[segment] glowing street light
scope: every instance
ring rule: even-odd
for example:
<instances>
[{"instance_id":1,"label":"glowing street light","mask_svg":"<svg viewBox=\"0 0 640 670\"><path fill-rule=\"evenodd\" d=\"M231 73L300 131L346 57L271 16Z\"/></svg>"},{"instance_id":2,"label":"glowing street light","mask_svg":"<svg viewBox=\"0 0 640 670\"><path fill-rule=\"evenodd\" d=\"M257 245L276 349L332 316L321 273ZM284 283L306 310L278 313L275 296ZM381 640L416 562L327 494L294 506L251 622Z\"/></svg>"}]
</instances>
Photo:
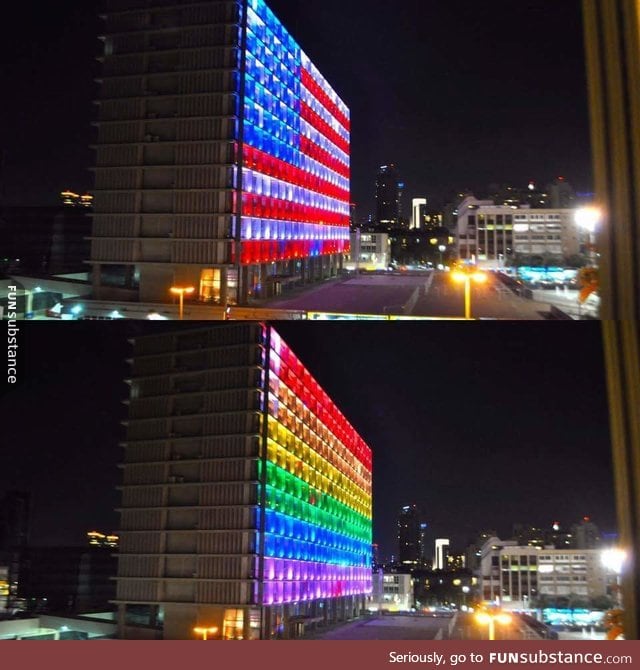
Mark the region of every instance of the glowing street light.
<instances>
[{"instance_id":1,"label":"glowing street light","mask_svg":"<svg viewBox=\"0 0 640 670\"><path fill-rule=\"evenodd\" d=\"M196 627L192 630L196 635L201 636L201 640L207 641L209 634L213 635L218 632L218 627Z\"/></svg>"},{"instance_id":2,"label":"glowing street light","mask_svg":"<svg viewBox=\"0 0 640 670\"><path fill-rule=\"evenodd\" d=\"M595 233L603 218L602 210L597 207L590 206L577 209L575 213L575 221L578 227L587 233L589 237L589 253L590 261L596 261L595 246Z\"/></svg>"},{"instance_id":3,"label":"glowing street light","mask_svg":"<svg viewBox=\"0 0 640 670\"><path fill-rule=\"evenodd\" d=\"M596 207L584 207L576 210L575 217L576 224L581 228L591 233L594 233L602 219L602 211Z\"/></svg>"},{"instance_id":4,"label":"glowing street light","mask_svg":"<svg viewBox=\"0 0 640 670\"><path fill-rule=\"evenodd\" d=\"M601 555L601 561L604 568L609 572L614 574L616 579L616 599L618 607L622 608L621 577L622 571L627 558L627 554L624 550L617 548L611 548L603 551Z\"/></svg>"},{"instance_id":5,"label":"glowing street light","mask_svg":"<svg viewBox=\"0 0 640 670\"><path fill-rule=\"evenodd\" d=\"M442 245L439 245L438 249L440 253L440 264L444 270L444 254L447 249L447 247L446 246L441 244Z\"/></svg>"},{"instance_id":6,"label":"glowing street light","mask_svg":"<svg viewBox=\"0 0 640 670\"><path fill-rule=\"evenodd\" d=\"M485 611L476 613L475 618L480 625L487 626L488 624L489 632L489 641L495 641L495 628L497 623L503 626L509 626L513 621L512 617L509 614L502 612L493 613Z\"/></svg>"},{"instance_id":7,"label":"glowing street light","mask_svg":"<svg viewBox=\"0 0 640 670\"><path fill-rule=\"evenodd\" d=\"M465 287L465 319L470 320L472 319L471 305L471 283L483 284L487 282L488 280L486 273L478 271L464 271L458 270L452 273L452 279L457 283L464 283Z\"/></svg>"},{"instance_id":8,"label":"glowing street light","mask_svg":"<svg viewBox=\"0 0 640 670\"><path fill-rule=\"evenodd\" d=\"M603 550L601 558L604 567L618 575L620 575L627 556L625 550L615 548Z\"/></svg>"},{"instance_id":9,"label":"glowing street light","mask_svg":"<svg viewBox=\"0 0 640 670\"><path fill-rule=\"evenodd\" d=\"M462 585L463 601L463 605L466 609L467 601L467 597L470 591L471 590L469 586L465 585L463 587Z\"/></svg>"},{"instance_id":10,"label":"glowing street light","mask_svg":"<svg viewBox=\"0 0 640 670\"><path fill-rule=\"evenodd\" d=\"M187 288L179 287L173 287L170 289L172 294L179 296L179 319L183 321L184 315L184 296L193 294L195 291L195 287L185 287Z\"/></svg>"}]
</instances>

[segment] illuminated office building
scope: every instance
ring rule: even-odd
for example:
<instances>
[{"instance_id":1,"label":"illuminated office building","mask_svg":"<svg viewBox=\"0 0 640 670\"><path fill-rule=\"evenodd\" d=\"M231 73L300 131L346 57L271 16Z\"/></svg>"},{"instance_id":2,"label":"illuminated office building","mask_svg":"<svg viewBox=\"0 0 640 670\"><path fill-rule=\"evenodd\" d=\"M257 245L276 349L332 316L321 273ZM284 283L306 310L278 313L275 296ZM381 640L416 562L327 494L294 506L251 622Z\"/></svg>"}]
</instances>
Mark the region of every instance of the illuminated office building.
<instances>
[{"instance_id":1,"label":"illuminated office building","mask_svg":"<svg viewBox=\"0 0 640 670\"><path fill-rule=\"evenodd\" d=\"M428 202L426 198L416 198L412 200L412 210L411 229L420 230L425 227L427 222L427 206Z\"/></svg>"},{"instance_id":2,"label":"illuminated office building","mask_svg":"<svg viewBox=\"0 0 640 670\"><path fill-rule=\"evenodd\" d=\"M446 570L448 563L449 547L450 543L449 539L440 538L435 540L435 550L433 566L433 570Z\"/></svg>"},{"instance_id":3,"label":"illuminated office building","mask_svg":"<svg viewBox=\"0 0 640 670\"><path fill-rule=\"evenodd\" d=\"M130 406L124 461L117 598L121 638L191 639L195 628L217 629L213 637L235 640L298 636L306 624L337 621L359 615L372 588L371 451L273 327L260 324L228 324L217 327L135 339L132 368Z\"/></svg>"},{"instance_id":4,"label":"illuminated office building","mask_svg":"<svg viewBox=\"0 0 640 670\"><path fill-rule=\"evenodd\" d=\"M587 234L580 230L575 218L575 210L567 209L536 208L499 205L490 200L479 200L469 195L459 204L457 218L457 252L461 259L474 262L486 269L499 269L505 267L512 258L538 256L544 259L553 259L558 263L580 253L588 246Z\"/></svg>"},{"instance_id":5,"label":"illuminated office building","mask_svg":"<svg viewBox=\"0 0 640 670\"><path fill-rule=\"evenodd\" d=\"M337 275L349 246L350 198L350 111L263 0L174 1L107 0L102 81L99 103L94 218L91 259L96 299L169 303L171 286L194 286L197 300L214 303L245 303L249 296L269 296L285 282L306 282Z\"/></svg>"}]
</instances>

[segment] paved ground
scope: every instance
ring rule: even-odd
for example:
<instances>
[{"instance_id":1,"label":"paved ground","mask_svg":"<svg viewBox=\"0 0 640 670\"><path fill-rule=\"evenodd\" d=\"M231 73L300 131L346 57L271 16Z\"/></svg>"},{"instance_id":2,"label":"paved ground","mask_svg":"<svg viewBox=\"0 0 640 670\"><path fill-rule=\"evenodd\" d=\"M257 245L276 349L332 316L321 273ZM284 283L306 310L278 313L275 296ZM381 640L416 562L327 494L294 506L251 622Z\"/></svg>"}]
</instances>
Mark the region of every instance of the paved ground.
<instances>
[{"instance_id":1,"label":"paved ground","mask_svg":"<svg viewBox=\"0 0 640 670\"><path fill-rule=\"evenodd\" d=\"M488 629L475 623L472 615L460 613L453 617L410 615L382 615L349 623L326 631L311 632L308 637L315 639L338 640L446 640L450 639L465 640L488 640ZM506 627L496 626L496 640L509 640L538 639L516 616L512 625Z\"/></svg>"},{"instance_id":2,"label":"paved ground","mask_svg":"<svg viewBox=\"0 0 640 670\"><path fill-rule=\"evenodd\" d=\"M370 619L365 619L339 627L325 633L318 635L316 639L337 640L424 640L449 639L448 629L453 618L412 616L408 615L385 615Z\"/></svg>"},{"instance_id":3,"label":"paved ground","mask_svg":"<svg viewBox=\"0 0 640 670\"><path fill-rule=\"evenodd\" d=\"M464 291L462 287L454 284L447 273L426 273L421 275L368 275L329 282L289 297L271 301L266 305L270 308L355 314L393 314L409 316L441 318L462 318L464 314ZM551 309L549 303L531 301L514 295L491 275L490 280L485 286L474 286L472 293L472 317L484 319L527 320L544 320Z\"/></svg>"},{"instance_id":4,"label":"paved ground","mask_svg":"<svg viewBox=\"0 0 640 670\"><path fill-rule=\"evenodd\" d=\"M599 318L600 306L599 298L594 295L590 296L584 305L579 304L579 291L564 290L558 290L549 291L541 290L536 290L533 292L535 301L545 301L555 306L572 317L577 320L588 318L595 319Z\"/></svg>"},{"instance_id":5,"label":"paved ground","mask_svg":"<svg viewBox=\"0 0 640 670\"><path fill-rule=\"evenodd\" d=\"M355 314L402 314L404 307L416 291L423 290L429 278L428 276L370 275L332 282L328 282L321 286L312 288L294 297L269 302L268 307L279 309L300 309L308 311L335 312Z\"/></svg>"}]
</instances>

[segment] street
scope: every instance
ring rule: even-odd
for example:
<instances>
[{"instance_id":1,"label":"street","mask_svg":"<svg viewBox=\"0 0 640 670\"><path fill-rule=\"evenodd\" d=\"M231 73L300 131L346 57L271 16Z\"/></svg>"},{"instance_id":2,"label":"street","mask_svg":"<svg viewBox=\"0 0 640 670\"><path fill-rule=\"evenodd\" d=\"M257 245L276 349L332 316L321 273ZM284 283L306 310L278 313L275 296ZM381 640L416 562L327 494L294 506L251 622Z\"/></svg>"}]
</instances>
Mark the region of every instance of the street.
<instances>
[{"instance_id":1,"label":"street","mask_svg":"<svg viewBox=\"0 0 640 670\"><path fill-rule=\"evenodd\" d=\"M449 273L432 273L410 274L364 275L326 283L289 298L280 298L269 302L267 306L274 309L285 309L347 314L392 314L413 317L448 318L464 318L464 289L452 281ZM493 275L489 274L489 281L484 285L473 285L472 290L472 315L474 319L545 320L550 310L550 304L528 300L515 295L501 284Z\"/></svg>"},{"instance_id":2,"label":"street","mask_svg":"<svg viewBox=\"0 0 640 670\"><path fill-rule=\"evenodd\" d=\"M476 623L472 614L457 613L452 616L408 614L385 614L352 622L325 632L311 633L308 637L314 639L337 640L483 640L488 640L488 630ZM496 640L540 639L535 633L521 622L518 617L513 617L513 623L506 627L496 626L495 634Z\"/></svg>"},{"instance_id":3,"label":"street","mask_svg":"<svg viewBox=\"0 0 640 670\"><path fill-rule=\"evenodd\" d=\"M449 628L454 621L454 617L440 617L404 614L400 615L381 615L375 618L363 619L332 630L318 637L319 639L332 640L428 640L449 639Z\"/></svg>"}]
</instances>

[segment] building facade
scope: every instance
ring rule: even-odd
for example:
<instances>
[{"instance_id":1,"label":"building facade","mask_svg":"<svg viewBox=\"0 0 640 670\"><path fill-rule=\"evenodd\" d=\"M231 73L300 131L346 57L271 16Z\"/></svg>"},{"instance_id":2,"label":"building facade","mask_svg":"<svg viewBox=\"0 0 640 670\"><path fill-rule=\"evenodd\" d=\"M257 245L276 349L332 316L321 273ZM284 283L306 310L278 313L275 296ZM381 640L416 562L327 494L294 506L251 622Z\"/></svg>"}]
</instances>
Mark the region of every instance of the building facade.
<instances>
[{"instance_id":1,"label":"building facade","mask_svg":"<svg viewBox=\"0 0 640 670\"><path fill-rule=\"evenodd\" d=\"M420 230L427 226L427 205L428 203L426 198L416 198L412 200L412 216L410 228L416 230Z\"/></svg>"},{"instance_id":2,"label":"building facade","mask_svg":"<svg viewBox=\"0 0 640 670\"><path fill-rule=\"evenodd\" d=\"M113 608L110 603L115 596L115 586L114 579L117 568L117 561L112 547L90 546L88 547L31 547L25 550L23 557L19 590L20 597L25 600L28 609L35 612L74 613L87 613L104 612Z\"/></svg>"},{"instance_id":3,"label":"building facade","mask_svg":"<svg viewBox=\"0 0 640 670\"><path fill-rule=\"evenodd\" d=\"M86 273L87 269L85 262L90 249L87 239L91 233L90 204L83 206L60 206L48 207L32 206L4 207L0 212L0 245L3 257L0 261L0 267L6 271L40 276L77 273Z\"/></svg>"},{"instance_id":4,"label":"building facade","mask_svg":"<svg viewBox=\"0 0 640 670\"><path fill-rule=\"evenodd\" d=\"M495 269L507 266L519 257L539 256L545 261L561 262L565 259L580 254L589 242L575 221L575 209L544 209L503 205L496 205L491 201L483 201L467 196L459 206L457 218L457 241L459 258L474 262L487 269Z\"/></svg>"},{"instance_id":5,"label":"building facade","mask_svg":"<svg viewBox=\"0 0 640 670\"><path fill-rule=\"evenodd\" d=\"M414 581L411 574L403 573L384 573L381 569L373 574L373 592L371 600L368 606L369 611L409 612L414 606Z\"/></svg>"},{"instance_id":6,"label":"building facade","mask_svg":"<svg viewBox=\"0 0 640 670\"><path fill-rule=\"evenodd\" d=\"M245 303L250 296L270 296L278 277L308 281L336 275L349 248L350 138L349 110L263 0L222 0L194 3L183 0L142 3L132 0L108 0L105 18L103 70L99 107L94 214L91 257L96 299L168 303L171 286L193 286L198 301L222 304Z\"/></svg>"},{"instance_id":7,"label":"building facade","mask_svg":"<svg viewBox=\"0 0 640 670\"><path fill-rule=\"evenodd\" d=\"M135 341L123 483L117 597L121 638L192 639L194 627L217 628L216 636L225 639L265 639L296 636L305 625L339 620L360 614L372 589L371 451L273 327L260 324L228 325L171 335L141 338Z\"/></svg>"},{"instance_id":8,"label":"building facade","mask_svg":"<svg viewBox=\"0 0 640 670\"><path fill-rule=\"evenodd\" d=\"M0 608L12 608L18 599L24 553L27 547L29 538L31 515L31 494L24 491L9 491L0 500Z\"/></svg>"},{"instance_id":9,"label":"building facade","mask_svg":"<svg viewBox=\"0 0 640 670\"><path fill-rule=\"evenodd\" d=\"M448 561L450 544L450 540L445 538L439 538L435 540L435 548L433 566L433 570L446 570L448 567Z\"/></svg>"},{"instance_id":10,"label":"building facade","mask_svg":"<svg viewBox=\"0 0 640 670\"><path fill-rule=\"evenodd\" d=\"M387 270L391 262L391 244L389 235L385 233L378 233L364 232L359 229L351 233L351 251L349 259L345 264L345 269L352 271L363 270L373 271L382 270Z\"/></svg>"},{"instance_id":11,"label":"building facade","mask_svg":"<svg viewBox=\"0 0 640 670\"><path fill-rule=\"evenodd\" d=\"M497 603L507 609L530 609L563 602L574 606L607 596L610 585L610 576L603 565L601 551L590 549L573 549L532 546L518 546L515 541L503 541L493 537L483 546L478 575L483 600Z\"/></svg>"}]
</instances>

